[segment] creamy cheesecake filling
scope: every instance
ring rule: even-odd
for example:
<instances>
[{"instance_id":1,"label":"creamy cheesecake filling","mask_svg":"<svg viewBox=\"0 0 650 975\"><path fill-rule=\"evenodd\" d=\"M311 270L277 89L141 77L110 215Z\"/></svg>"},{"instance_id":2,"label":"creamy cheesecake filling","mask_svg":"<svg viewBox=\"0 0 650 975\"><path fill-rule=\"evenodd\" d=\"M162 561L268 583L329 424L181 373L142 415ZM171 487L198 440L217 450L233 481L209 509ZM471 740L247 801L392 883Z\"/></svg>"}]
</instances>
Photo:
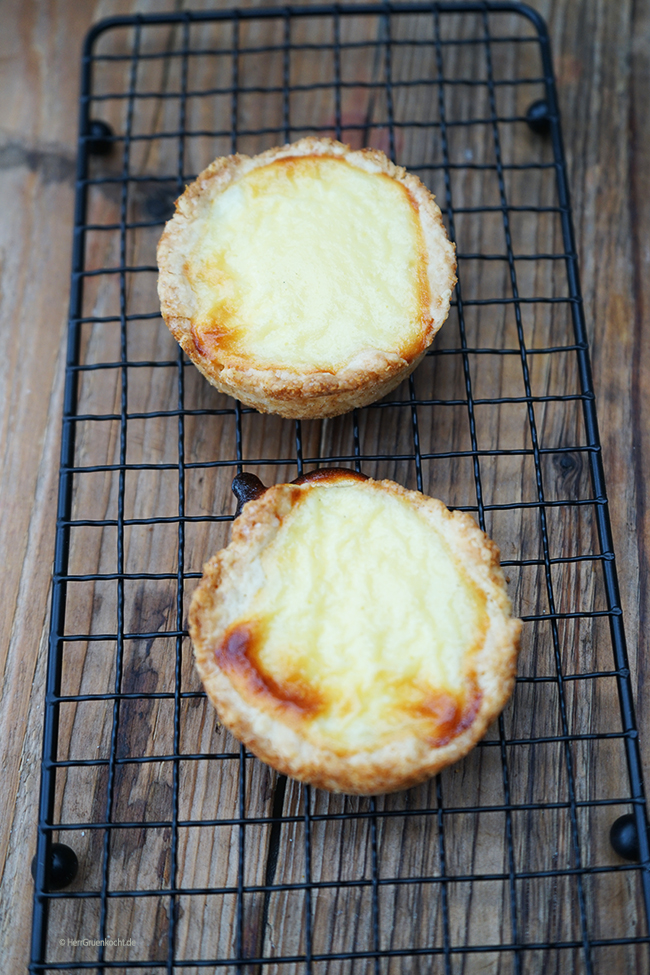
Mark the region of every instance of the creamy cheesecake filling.
<instances>
[{"instance_id":1,"label":"creamy cheesecake filling","mask_svg":"<svg viewBox=\"0 0 650 975\"><path fill-rule=\"evenodd\" d=\"M377 747L413 734L433 744L443 745L470 724L480 702L473 671L472 657L482 644L487 626L486 598L463 571L429 521L405 500L344 481L322 489L305 492L261 554L262 574L243 616L231 625L215 656L243 696L291 726L298 724L307 739L342 755Z\"/></svg>"},{"instance_id":2,"label":"creamy cheesecake filling","mask_svg":"<svg viewBox=\"0 0 650 975\"><path fill-rule=\"evenodd\" d=\"M430 323L430 300L423 235L415 203L404 185L384 174L364 171L339 158L316 156L284 157L247 173L214 198L205 219L205 227L184 267L195 297L194 338L204 355L213 356L221 349L266 366L336 372L358 354L369 349L406 356L422 343L423 324Z\"/></svg>"}]
</instances>

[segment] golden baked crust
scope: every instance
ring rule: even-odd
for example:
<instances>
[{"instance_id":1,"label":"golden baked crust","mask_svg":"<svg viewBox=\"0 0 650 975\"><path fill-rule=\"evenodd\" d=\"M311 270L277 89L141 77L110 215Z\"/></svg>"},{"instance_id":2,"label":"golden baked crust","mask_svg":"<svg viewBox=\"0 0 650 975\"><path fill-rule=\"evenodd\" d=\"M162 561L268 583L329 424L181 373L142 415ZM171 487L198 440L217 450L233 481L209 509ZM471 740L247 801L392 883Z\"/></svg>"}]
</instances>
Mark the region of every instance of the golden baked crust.
<instances>
[{"instance_id":1,"label":"golden baked crust","mask_svg":"<svg viewBox=\"0 0 650 975\"><path fill-rule=\"evenodd\" d=\"M467 514L449 511L441 502L387 481L374 481L350 471L332 470L273 487L247 503L233 526L232 543L208 562L191 604L189 621L198 672L222 722L261 759L286 775L332 791L370 795L403 789L419 783L469 752L504 706L513 688L521 622L513 618L496 547ZM377 562L376 545L386 558ZM408 562L400 554L407 547Z\"/></svg>"},{"instance_id":2,"label":"golden baked crust","mask_svg":"<svg viewBox=\"0 0 650 975\"><path fill-rule=\"evenodd\" d=\"M238 155L216 159L186 190L176 203L176 214L167 225L158 246L158 290L163 318L188 356L214 386L257 410L298 418L334 416L372 402L394 389L417 366L448 314L456 267L454 247L448 240L435 199L418 178L391 163L381 151L368 149L353 151L347 146L327 138L307 138L253 157ZM309 161L321 168L333 160L353 168L349 171L392 180L401 189L412 210L418 250L415 289L417 293L416 336L399 337L392 343L362 343L335 365L324 360L295 362L258 355L254 346L240 343L241 321L233 328L233 307L240 307L236 273L232 277L226 260L202 273L193 256L201 253L213 211L229 188L263 178L257 171L264 169L269 174L284 172L287 166L309 167ZM208 281L218 299L219 315L207 329L197 282ZM271 307L278 295L270 286L269 300L260 307ZM237 244L246 259L248 245L245 236ZM278 240L278 251L292 241ZM320 335L327 331L327 323L320 322ZM315 294L309 314L319 305ZM367 239L371 240L373 228L369 226Z\"/></svg>"}]
</instances>

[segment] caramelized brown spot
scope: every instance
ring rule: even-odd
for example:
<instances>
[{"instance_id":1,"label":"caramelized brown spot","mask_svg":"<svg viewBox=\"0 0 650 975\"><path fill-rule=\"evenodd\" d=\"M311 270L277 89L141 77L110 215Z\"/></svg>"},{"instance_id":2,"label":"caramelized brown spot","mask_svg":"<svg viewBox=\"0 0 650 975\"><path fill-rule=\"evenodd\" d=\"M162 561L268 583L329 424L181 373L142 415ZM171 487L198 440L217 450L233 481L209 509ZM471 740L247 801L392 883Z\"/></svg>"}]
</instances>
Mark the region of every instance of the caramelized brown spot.
<instances>
[{"instance_id":1,"label":"caramelized brown spot","mask_svg":"<svg viewBox=\"0 0 650 975\"><path fill-rule=\"evenodd\" d=\"M306 155L289 156L276 160L272 165L282 168L289 178L299 177L306 171L311 171L314 175L318 175L319 162L324 157L314 153ZM333 157L326 157L325 158L330 159Z\"/></svg>"},{"instance_id":2,"label":"caramelized brown spot","mask_svg":"<svg viewBox=\"0 0 650 975\"><path fill-rule=\"evenodd\" d=\"M336 481L342 479L347 479L363 481L368 480L367 476L359 472L344 468L324 468L301 475L290 483L298 485L315 482L321 482Z\"/></svg>"},{"instance_id":3,"label":"caramelized brown spot","mask_svg":"<svg viewBox=\"0 0 650 975\"><path fill-rule=\"evenodd\" d=\"M430 744L435 747L446 745L471 725L479 708L483 696L473 680L468 689L463 693L456 694L445 691L430 691L416 710L426 719L429 726L427 737Z\"/></svg>"},{"instance_id":4,"label":"caramelized brown spot","mask_svg":"<svg viewBox=\"0 0 650 975\"><path fill-rule=\"evenodd\" d=\"M212 318L208 323L202 322L197 326L191 322L191 333L196 350L205 358L214 361L218 352L232 349L237 345L238 330L221 326L216 318ZM223 315L223 320L227 319L229 315Z\"/></svg>"},{"instance_id":5,"label":"caramelized brown spot","mask_svg":"<svg viewBox=\"0 0 650 975\"><path fill-rule=\"evenodd\" d=\"M277 177L278 173L282 173L289 179L299 178L306 173L319 177L319 168L322 161L346 164L339 157L311 153L306 155L286 156L275 160L266 166L256 171L256 176L264 175L270 179Z\"/></svg>"},{"instance_id":6,"label":"caramelized brown spot","mask_svg":"<svg viewBox=\"0 0 650 975\"><path fill-rule=\"evenodd\" d=\"M428 330L432 323L430 312L431 296L428 272L427 251L419 212L420 208L419 203L407 187L401 184L412 208L416 215L416 223L415 230L417 241L417 303L420 321L423 329L412 344L401 349L400 353L404 359L415 358L428 344Z\"/></svg>"},{"instance_id":7,"label":"caramelized brown spot","mask_svg":"<svg viewBox=\"0 0 650 975\"><path fill-rule=\"evenodd\" d=\"M317 178L319 162L323 157L312 154L304 156L289 156L278 159L267 165L256 170L249 184L254 197L262 195L273 189L278 179L285 179L292 182L308 173Z\"/></svg>"},{"instance_id":8,"label":"caramelized brown spot","mask_svg":"<svg viewBox=\"0 0 650 975\"><path fill-rule=\"evenodd\" d=\"M218 665L228 676L239 692L254 705L268 711L280 712L284 719L297 723L313 717L322 709L322 701L317 691L297 675L290 675L284 680L277 680L262 669L258 659L262 635L261 624L234 624L226 633L222 642L215 650L215 658Z\"/></svg>"},{"instance_id":9,"label":"caramelized brown spot","mask_svg":"<svg viewBox=\"0 0 650 975\"><path fill-rule=\"evenodd\" d=\"M224 255L214 254L198 263L188 259L184 264L184 272L193 287L200 284L208 288L213 298L212 306L206 309L191 322L191 330L196 350L206 358L212 360L220 350L230 350L238 345L241 335L241 328L237 327L239 303L234 295L227 296L228 284L232 278Z\"/></svg>"}]
</instances>

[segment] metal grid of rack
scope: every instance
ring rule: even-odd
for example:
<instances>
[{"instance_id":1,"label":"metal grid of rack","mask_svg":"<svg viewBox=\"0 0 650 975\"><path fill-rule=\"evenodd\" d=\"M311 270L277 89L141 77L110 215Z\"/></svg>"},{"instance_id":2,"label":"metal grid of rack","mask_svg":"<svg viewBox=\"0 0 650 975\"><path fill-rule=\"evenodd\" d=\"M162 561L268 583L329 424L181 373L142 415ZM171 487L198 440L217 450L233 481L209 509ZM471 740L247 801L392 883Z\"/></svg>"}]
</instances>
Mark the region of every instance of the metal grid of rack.
<instances>
[{"instance_id":1,"label":"metal grid of rack","mask_svg":"<svg viewBox=\"0 0 650 975\"><path fill-rule=\"evenodd\" d=\"M395 4L243 10L114 18L93 28L84 47L71 305L37 860L31 971L264 972L591 972L648 970L649 851L636 728L616 577L549 44L544 23L528 8L509 3ZM219 727L193 671L185 623L188 598L205 559L225 543L235 504L228 489L235 473L249 471L272 483L327 465L347 466L430 493L472 514L500 545L516 610L525 622L520 671L513 700L486 738L462 763L411 792L370 799L334 796L289 782L261 765ZM417 372L385 401L337 420L294 422L260 415L213 391L175 347L161 320L155 294L155 243L180 191L215 155L253 151L316 133L383 149L433 189L458 250L459 280L449 320ZM608 829L617 816L633 813L641 859L624 863L609 847ZM53 841L75 850L81 870L70 886L58 890L47 865Z\"/></svg>"}]
</instances>

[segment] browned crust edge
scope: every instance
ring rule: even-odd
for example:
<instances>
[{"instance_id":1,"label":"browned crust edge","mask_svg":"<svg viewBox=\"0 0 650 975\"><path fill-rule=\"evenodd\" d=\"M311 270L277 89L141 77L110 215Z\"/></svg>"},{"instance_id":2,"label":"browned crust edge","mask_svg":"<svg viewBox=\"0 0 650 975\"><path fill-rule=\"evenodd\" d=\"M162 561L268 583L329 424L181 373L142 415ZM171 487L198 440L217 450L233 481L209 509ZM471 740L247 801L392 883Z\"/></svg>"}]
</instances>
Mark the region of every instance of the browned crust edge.
<instances>
[{"instance_id":1,"label":"browned crust edge","mask_svg":"<svg viewBox=\"0 0 650 975\"><path fill-rule=\"evenodd\" d=\"M446 542L472 580L487 596L488 623L484 644L474 659L477 686L483 697L470 726L446 744L436 747L414 738L372 750L341 757L310 742L272 716L252 706L242 698L215 661L214 649L248 597L245 582L243 592L237 592L241 579L305 491L321 488L319 481L271 486L259 499L247 503L240 518L234 523L231 543L204 566L204 576L193 597L188 619L198 672L223 724L262 760L288 776L334 792L365 795L380 794L408 788L423 781L464 756L482 738L489 724L499 715L513 691L522 621L512 618L497 546L482 532L468 514L449 511L441 501L405 489L391 481L361 481L351 476L348 480L364 490L379 490L409 500L444 536ZM327 483L347 478L344 471Z\"/></svg>"},{"instance_id":2,"label":"browned crust edge","mask_svg":"<svg viewBox=\"0 0 650 975\"><path fill-rule=\"evenodd\" d=\"M270 149L254 157L238 154L217 159L201 173L176 202L176 213L166 226L158 245L157 256L159 270L158 289L162 315L168 327L185 352L207 379L221 391L262 412L276 413L289 418L316 418L338 415L375 401L390 392L416 368L448 314L452 291L456 281L455 249L448 239L435 198L416 176L393 164L381 151L372 149L351 150L349 146L328 138L307 137L295 143ZM185 257L192 248L202 211L208 201L246 173L282 158L307 155L327 155L345 159L352 165L369 172L384 173L404 184L417 204L427 254L435 260L428 260L432 320L409 357L368 349L361 353L343 369L335 373L264 368L222 350L220 360L207 356L196 344L191 326L194 312L194 297L183 269Z\"/></svg>"}]
</instances>

